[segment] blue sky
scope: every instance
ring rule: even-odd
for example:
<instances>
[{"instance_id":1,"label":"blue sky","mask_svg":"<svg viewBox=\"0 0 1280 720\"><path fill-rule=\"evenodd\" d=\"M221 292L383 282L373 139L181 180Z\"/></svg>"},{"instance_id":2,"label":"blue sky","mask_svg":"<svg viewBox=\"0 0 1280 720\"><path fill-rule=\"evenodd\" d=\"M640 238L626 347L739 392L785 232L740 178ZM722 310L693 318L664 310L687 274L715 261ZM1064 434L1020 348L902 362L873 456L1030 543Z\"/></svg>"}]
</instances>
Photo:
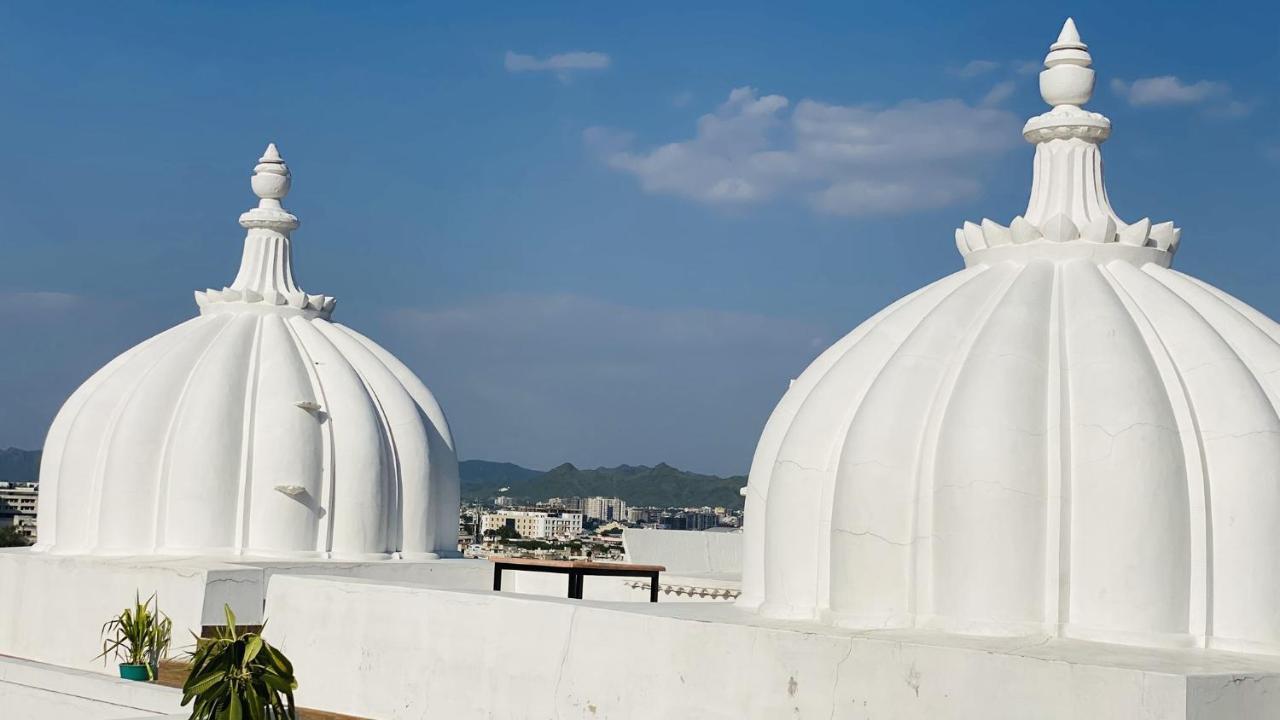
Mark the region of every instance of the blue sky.
<instances>
[{"instance_id":1,"label":"blue sky","mask_svg":"<svg viewBox=\"0 0 1280 720\"><path fill-rule=\"evenodd\" d=\"M0 446L37 447L63 398L114 354L196 312L190 291L231 282L241 250L237 215L252 204L246 177L267 140L277 141L296 178L287 205L304 222L294 239L299 280L306 289L339 297L336 319L374 337L413 367L445 405L463 455L539 466L666 462L707 472L746 472L759 430L783 390L815 354L896 297L960 267L951 232L965 219L1007 221L1026 207L1032 149L1017 134L1024 118L1042 111L1034 72L1067 13L1075 17L1100 75L1091 108L1112 117L1115 132L1104 148L1111 201L1123 218L1174 219L1185 231L1176 264L1280 318L1275 207L1280 191L1280 12L1274 3L697 4L515 3L127 3L8 3L0 9L0 133ZM870 137L866 156L839 162L822 153L823 142Z\"/></svg>"}]
</instances>

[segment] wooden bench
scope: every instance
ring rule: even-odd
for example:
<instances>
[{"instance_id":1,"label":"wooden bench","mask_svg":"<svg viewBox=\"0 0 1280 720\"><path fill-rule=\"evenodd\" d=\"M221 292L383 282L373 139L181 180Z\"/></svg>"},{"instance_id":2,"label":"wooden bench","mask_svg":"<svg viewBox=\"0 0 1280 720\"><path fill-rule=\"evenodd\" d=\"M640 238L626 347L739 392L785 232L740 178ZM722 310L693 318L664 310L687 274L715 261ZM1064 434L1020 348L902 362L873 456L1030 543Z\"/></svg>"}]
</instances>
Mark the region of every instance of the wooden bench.
<instances>
[{"instance_id":1,"label":"wooden bench","mask_svg":"<svg viewBox=\"0 0 1280 720\"><path fill-rule=\"evenodd\" d=\"M654 603L658 602L659 574L667 569L662 565L602 562L586 560L546 560L534 558L490 557L490 561L494 566L493 591L500 591L502 586L502 574L504 570L515 570L535 572L561 573L568 575L568 597L572 599L583 599L583 578L588 575L601 576L645 577L650 581L650 596L649 601Z\"/></svg>"}]
</instances>

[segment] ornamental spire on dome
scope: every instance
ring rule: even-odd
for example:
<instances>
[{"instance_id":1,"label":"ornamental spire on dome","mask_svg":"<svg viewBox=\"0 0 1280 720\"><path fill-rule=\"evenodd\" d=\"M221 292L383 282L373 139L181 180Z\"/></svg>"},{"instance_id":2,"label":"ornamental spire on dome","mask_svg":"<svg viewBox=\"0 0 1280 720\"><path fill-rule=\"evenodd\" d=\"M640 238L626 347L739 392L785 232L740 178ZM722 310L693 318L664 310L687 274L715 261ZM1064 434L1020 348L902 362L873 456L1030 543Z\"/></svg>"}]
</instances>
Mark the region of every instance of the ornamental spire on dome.
<instances>
[{"instance_id":1,"label":"ornamental spire on dome","mask_svg":"<svg viewBox=\"0 0 1280 720\"><path fill-rule=\"evenodd\" d=\"M1027 121L1022 131L1025 139L1036 146L1031 194L1024 215L1015 218L1008 228L985 218L980 225L968 221L956 233L956 245L969 264L995 258L988 251L1004 245L1030 245L1041 249L1036 252L1058 255L1063 253L1042 249L1047 245L1057 243L1115 244L1115 251L1086 246L1071 253L1102 259L1123 257L1135 262L1155 262L1167 266L1177 248L1181 232L1171 221L1153 225L1147 217L1132 224L1122 221L1110 205L1104 182L1100 146L1111 134L1111 122L1106 116L1083 109L1092 97L1095 81L1092 58L1071 17L1067 19L1045 58L1045 68L1039 75L1040 95L1050 110ZM1021 255L1025 250L1001 249L995 253L1001 258L1015 252Z\"/></svg>"},{"instance_id":2,"label":"ornamental spire on dome","mask_svg":"<svg viewBox=\"0 0 1280 720\"><path fill-rule=\"evenodd\" d=\"M232 284L219 290L211 289L196 292L195 297L202 314L230 312L257 312L268 311L328 318L335 304L334 297L307 294L298 287L293 277L290 233L300 225L298 218L284 209L281 202L291 189L291 172L274 143L270 143L256 164L251 180L252 190L259 199L258 205L239 216L239 224L247 230L240 269Z\"/></svg>"}]
</instances>

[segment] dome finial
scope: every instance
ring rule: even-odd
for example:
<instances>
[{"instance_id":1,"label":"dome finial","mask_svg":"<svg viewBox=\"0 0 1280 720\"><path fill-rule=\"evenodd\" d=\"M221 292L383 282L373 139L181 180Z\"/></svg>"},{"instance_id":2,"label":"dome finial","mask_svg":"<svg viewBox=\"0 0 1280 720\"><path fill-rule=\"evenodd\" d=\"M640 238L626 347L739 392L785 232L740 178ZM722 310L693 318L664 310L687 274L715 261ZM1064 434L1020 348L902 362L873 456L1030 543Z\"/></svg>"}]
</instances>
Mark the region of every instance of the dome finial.
<instances>
[{"instance_id":1,"label":"dome finial","mask_svg":"<svg viewBox=\"0 0 1280 720\"><path fill-rule=\"evenodd\" d=\"M1167 266L1180 241L1180 230L1171 223L1152 224L1148 218L1126 224L1111 207L1104 182L1100 144L1111 135L1110 119L1082 107L1091 97L1095 81L1092 59L1072 19L1068 18L1048 53L1039 80L1042 97L1052 108L1028 120L1023 129L1023 138L1036 146L1031 191L1026 212L1005 226L985 218L980 225L969 221L955 232L957 247L968 263L989 261L991 257L1025 251L1002 246L1028 245L1028 252L1042 256L1058 252L1050 247L1086 243L1112 246L1106 249L1090 248L1087 255L1096 258L1125 258L1135 262L1153 262Z\"/></svg>"},{"instance_id":2,"label":"dome finial","mask_svg":"<svg viewBox=\"0 0 1280 720\"><path fill-rule=\"evenodd\" d=\"M1075 24L1073 18L1068 17L1064 23L1057 40L1054 46L1077 45L1083 45Z\"/></svg>"},{"instance_id":3,"label":"dome finial","mask_svg":"<svg viewBox=\"0 0 1280 720\"><path fill-rule=\"evenodd\" d=\"M1094 85L1094 72L1090 67L1093 59L1081 39L1073 19L1069 17L1064 24L1056 42L1052 44L1045 60L1045 69L1040 75L1040 89L1043 100L1052 107L1069 106L1082 107L1091 97Z\"/></svg>"},{"instance_id":4,"label":"dome finial","mask_svg":"<svg viewBox=\"0 0 1280 720\"><path fill-rule=\"evenodd\" d=\"M252 190L259 199L258 205L243 213L238 223L247 230L239 273L229 287L196 292L196 300L202 312L234 312L251 305L256 311L272 307L281 312L329 318L336 300L331 296L306 294L295 282L292 267L290 233L299 227L298 218L284 209L280 203L291 188L291 172L274 143L269 143L254 168L251 183Z\"/></svg>"},{"instance_id":5,"label":"dome finial","mask_svg":"<svg viewBox=\"0 0 1280 720\"><path fill-rule=\"evenodd\" d=\"M291 173L274 143L269 143L255 168L251 183L254 192L260 199L259 208L281 208L280 200L288 194L291 184Z\"/></svg>"},{"instance_id":6,"label":"dome finial","mask_svg":"<svg viewBox=\"0 0 1280 720\"><path fill-rule=\"evenodd\" d=\"M240 224L247 229L259 228L272 230L286 234L299 226L297 218L283 209L280 201L289 193L291 186L291 172L274 143L269 143L254 168L251 183L252 190L259 199L258 206L243 214L240 219Z\"/></svg>"}]
</instances>

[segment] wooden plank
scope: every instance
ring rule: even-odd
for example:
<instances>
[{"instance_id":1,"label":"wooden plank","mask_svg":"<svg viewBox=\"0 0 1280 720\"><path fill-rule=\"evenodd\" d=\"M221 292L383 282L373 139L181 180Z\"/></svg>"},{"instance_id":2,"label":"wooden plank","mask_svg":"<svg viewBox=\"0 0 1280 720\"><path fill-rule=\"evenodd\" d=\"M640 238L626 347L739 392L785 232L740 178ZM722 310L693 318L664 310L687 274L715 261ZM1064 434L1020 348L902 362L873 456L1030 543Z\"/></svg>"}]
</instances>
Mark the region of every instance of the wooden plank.
<instances>
[{"instance_id":1,"label":"wooden plank","mask_svg":"<svg viewBox=\"0 0 1280 720\"><path fill-rule=\"evenodd\" d=\"M163 686L181 689L190 673L190 665L187 661L170 659L160 661L158 669L156 683ZM326 711L298 707L298 720L367 720L369 719Z\"/></svg>"},{"instance_id":2,"label":"wooden plank","mask_svg":"<svg viewBox=\"0 0 1280 720\"><path fill-rule=\"evenodd\" d=\"M534 558L506 557L497 557L491 556L487 559L492 563L501 563L505 565L522 566L531 566L548 568L579 569L624 570L640 572L666 572L665 566L653 564L644 564L582 560L554 560Z\"/></svg>"}]
</instances>

